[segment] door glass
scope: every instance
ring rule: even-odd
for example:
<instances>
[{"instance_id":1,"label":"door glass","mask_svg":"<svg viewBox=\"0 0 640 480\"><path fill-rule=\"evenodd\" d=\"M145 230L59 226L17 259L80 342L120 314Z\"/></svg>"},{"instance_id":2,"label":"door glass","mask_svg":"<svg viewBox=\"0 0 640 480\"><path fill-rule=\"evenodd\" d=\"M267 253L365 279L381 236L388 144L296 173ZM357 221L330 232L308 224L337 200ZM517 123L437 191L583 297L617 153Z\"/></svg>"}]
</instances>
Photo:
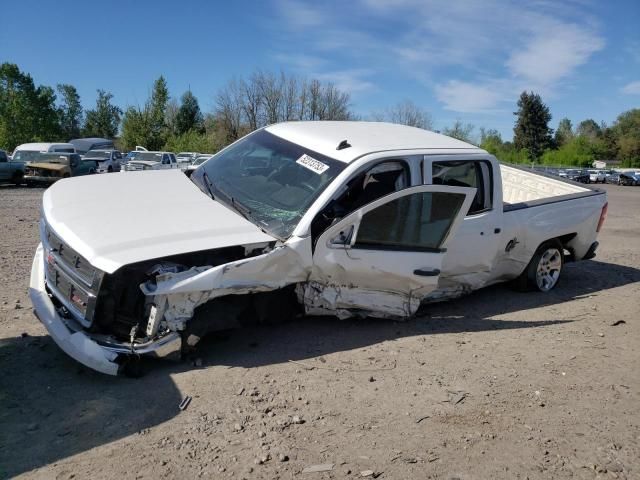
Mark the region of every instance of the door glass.
<instances>
[{"instance_id":1,"label":"door glass","mask_svg":"<svg viewBox=\"0 0 640 480\"><path fill-rule=\"evenodd\" d=\"M485 162L471 161L449 161L445 162L434 162L432 167L433 181L433 185L442 185L468 187L477 188L476 194L467 214L472 214L487 210L492 208L491 201L491 181L490 170Z\"/></svg>"},{"instance_id":2,"label":"door glass","mask_svg":"<svg viewBox=\"0 0 640 480\"><path fill-rule=\"evenodd\" d=\"M466 197L463 193L422 192L400 197L364 214L358 230L356 240L353 248L429 251L439 250L447 235Z\"/></svg>"}]
</instances>

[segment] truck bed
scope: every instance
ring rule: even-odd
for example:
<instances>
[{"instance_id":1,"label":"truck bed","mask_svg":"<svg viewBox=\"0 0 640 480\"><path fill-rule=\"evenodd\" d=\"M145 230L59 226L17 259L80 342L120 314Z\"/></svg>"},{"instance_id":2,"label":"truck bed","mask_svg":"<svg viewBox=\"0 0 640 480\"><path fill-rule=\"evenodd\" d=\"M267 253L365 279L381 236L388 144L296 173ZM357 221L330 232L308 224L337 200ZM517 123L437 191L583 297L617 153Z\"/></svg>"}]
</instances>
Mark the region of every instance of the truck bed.
<instances>
[{"instance_id":1,"label":"truck bed","mask_svg":"<svg viewBox=\"0 0 640 480\"><path fill-rule=\"evenodd\" d=\"M514 210L564 200L604 193L597 189L579 185L573 182L517 167L501 164L504 211Z\"/></svg>"}]
</instances>

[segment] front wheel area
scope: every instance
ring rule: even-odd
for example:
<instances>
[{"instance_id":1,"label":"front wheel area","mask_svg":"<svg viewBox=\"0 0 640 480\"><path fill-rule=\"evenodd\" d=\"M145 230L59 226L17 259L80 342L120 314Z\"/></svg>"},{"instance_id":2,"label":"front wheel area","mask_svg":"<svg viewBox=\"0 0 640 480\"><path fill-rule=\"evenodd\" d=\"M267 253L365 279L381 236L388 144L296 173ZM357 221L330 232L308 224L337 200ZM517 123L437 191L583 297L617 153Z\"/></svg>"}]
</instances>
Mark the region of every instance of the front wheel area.
<instances>
[{"instance_id":1,"label":"front wheel area","mask_svg":"<svg viewBox=\"0 0 640 480\"><path fill-rule=\"evenodd\" d=\"M516 281L516 285L520 291L533 291L548 292L556 286L560 278L564 264L564 250L560 241L556 240L552 240L542 244L536 251L526 269Z\"/></svg>"}]
</instances>

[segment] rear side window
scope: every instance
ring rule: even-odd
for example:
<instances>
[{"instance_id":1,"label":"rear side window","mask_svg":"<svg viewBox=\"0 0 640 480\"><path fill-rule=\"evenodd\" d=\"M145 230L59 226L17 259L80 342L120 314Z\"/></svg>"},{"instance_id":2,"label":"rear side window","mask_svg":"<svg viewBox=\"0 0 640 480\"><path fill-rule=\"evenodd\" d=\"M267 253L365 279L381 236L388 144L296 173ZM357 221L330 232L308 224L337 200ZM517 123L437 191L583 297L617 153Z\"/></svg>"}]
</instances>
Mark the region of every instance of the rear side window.
<instances>
[{"instance_id":1,"label":"rear side window","mask_svg":"<svg viewBox=\"0 0 640 480\"><path fill-rule=\"evenodd\" d=\"M491 167L489 163L485 161L449 161L445 162L434 162L432 165L433 184L477 188L476 194L470 207L466 215L471 215L483 212L492 209L493 185L493 181Z\"/></svg>"},{"instance_id":2,"label":"rear side window","mask_svg":"<svg viewBox=\"0 0 640 480\"><path fill-rule=\"evenodd\" d=\"M436 192L422 192L401 197L380 206L364 214L358 230L356 240L352 248L399 250L406 251L439 251L466 197L464 194Z\"/></svg>"},{"instance_id":3,"label":"rear side window","mask_svg":"<svg viewBox=\"0 0 640 480\"><path fill-rule=\"evenodd\" d=\"M0 162L7 162L8 158L5 152L0 150Z\"/></svg>"}]
</instances>

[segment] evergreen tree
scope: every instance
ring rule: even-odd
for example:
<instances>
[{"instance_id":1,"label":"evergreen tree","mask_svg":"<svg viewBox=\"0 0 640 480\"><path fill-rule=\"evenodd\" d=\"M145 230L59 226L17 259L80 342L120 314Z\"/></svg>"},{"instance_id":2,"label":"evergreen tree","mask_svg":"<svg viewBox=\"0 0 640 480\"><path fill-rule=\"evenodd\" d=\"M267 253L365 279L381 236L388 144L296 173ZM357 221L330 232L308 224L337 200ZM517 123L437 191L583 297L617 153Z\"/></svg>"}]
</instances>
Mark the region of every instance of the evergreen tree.
<instances>
[{"instance_id":1,"label":"evergreen tree","mask_svg":"<svg viewBox=\"0 0 640 480\"><path fill-rule=\"evenodd\" d=\"M545 150L551 146L552 140L552 129L547 126L552 117L547 106L542 101L540 96L532 92L528 93L525 90L521 95L518 101L518 111L513 113L518 117L514 129L514 144L517 150L524 149L528 152L529 160L534 161L539 160Z\"/></svg>"},{"instance_id":2,"label":"evergreen tree","mask_svg":"<svg viewBox=\"0 0 640 480\"><path fill-rule=\"evenodd\" d=\"M98 89L98 96L96 102L96 109L87 111L83 132L85 136L90 137L114 138L117 134L122 110L111 103L113 96L110 92Z\"/></svg>"},{"instance_id":3,"label":"evergreen tree","mask_svg":"<svg viewBox=\"0 0 640 480\"><path fill-rule=\"evenodd\" d=\"M190 90L183 94L181 100L181 104L176 117L176 131L180 135L192 130L203 132L203 120L197 99Z\"/></svg>"},{"instance_id":4,"label":"evergreen tree","mask_svg":"<svg viewBox=\"0 0 640 480\"><path fill-rule=\"evenodd\" d=\"M83 111L78 92L74 86L67 84L57 84L57 90L61 96L61 101L58 112L61 134L66 141L80 136L83 115Z\"/></svg>"},{"instance_id":5,"label":"evergreen tree","mask_svg":"<svg viewBox=\"0 0 640 480\"><path fill-rule=\"evenodd\" d=\"M149 131L150 135L146 147L151 150L160 150L165 143L167 135L167 131L165 119L169 97L168 87L164 77L160 76L154 83L151 97L145 109L148 119Z\"/></svg>"}]
</instances>

